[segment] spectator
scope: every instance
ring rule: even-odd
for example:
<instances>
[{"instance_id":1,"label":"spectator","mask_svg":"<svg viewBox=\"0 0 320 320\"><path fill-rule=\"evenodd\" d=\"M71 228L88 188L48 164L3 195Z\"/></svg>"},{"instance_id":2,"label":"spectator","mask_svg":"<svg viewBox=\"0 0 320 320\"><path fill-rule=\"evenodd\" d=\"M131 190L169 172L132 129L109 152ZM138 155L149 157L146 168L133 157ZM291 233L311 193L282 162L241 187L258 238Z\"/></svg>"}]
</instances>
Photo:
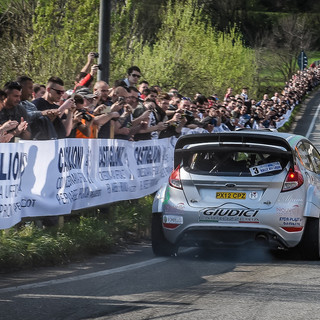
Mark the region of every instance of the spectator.
<instances>
[{"instance_id":1,"label":"spectator","mask_svg":"<svg viewBox=\"0 0 320 320\"><path fill-rule=\"evenodd\" d=\"M161 93L157 98L157 105L155 110L154 111L157 119L159 123L161 121L167 124L166 128L160 132L159 137L160 139L168 137L174 136L178 138L180 136L182 129L186 123L187 122L186 118L183 118L180 112L175 112L175 113L170 120L166 112L167 112L169 105L170 98L169 94L163 93Z\"/></svg>"},{"instance_id":2,"label":"spectator","mask_svg":"<svg viewBox=\"0 0 320 320\"><path fill-rule=\"evenodd\" d=\"M228 90L227 91L224 97L224 101L226 101L231 98L232 94L232 90L233 91L231 87L230 87L226 89Z\"/></svg>"},{"instance_id":3,"label":"spectator","mask_svg":"<svg viewBox=\"0 0 320 320\"><path fill-rule=\"evenodd\" d=\"M181 99L183 96L177 93L169 93L171 92L168 93L171 98L170 103L169 101L169 105L168 112L169 110L176 111L178 108L178 104L180 103Z\"/></svg>"},{"instance_id":4,"label":"spectator","mask_svg":"<svg viewBox=\"0 0 320 320\"><path fill-rule=\"evenodd\" d=\"M210 118L211 117L207 117L202 120L200 125L197 128L189 130L186 134L197 134L208 133L212 133L216 132L215 130L215 126Z\"/></svg>"},{"instance_id":5,"label":"spectator","mask_svg":"<svg viewBox=\"0 0 320 320\"><path fill-rule=\"evenodd\" d=\"M86 87L90 87L94 78L94 77L100 67L96 64L93 64L94 60L98 57L98 54L94 52L90 52L87 57L87 61L83 68L81 70L79 74L76 79L74 89L75 90L79 87L85 86ZM89 71L90 69L90 73L88 73Z\"/></svg>"},{"instance_id":6,"label":"spectator","mask_svg":"<svg viewBox=\"0 0 320 320\"><path fill-rule=\"evenodd\" d=\"M143 80L143 81L140 82L138 87L138 91L139 89L141 99L145 99L145 97L143 93L144 90L149 88L149 84L148 81Z\"/></svg>"},{"instance_id":7,"label":"spectator","mask_svg":"<svg viewBox=\"0 0 320 320\"><path fill-rule=\"evenodd\" d=\"M97 126L92 126L94 117L89 107L90 103L84 96L86 93L82 90L82 95L78 93L74 95L75 106L75 110L70 110L70 112L73 112L73 124L71 132L68 137L71 138L97 138Z\"/></svg>"},{"instance_id":8,"label":"spectator","mask_svg":"<svg viewBox=\"0 0 320 320\"><path fill-rule=\"evenodd\" d=\"M14 137L14 134L12 133L7 133L9 132L17 127L19 123L15 120L8 120L0 126L0 141L1 143L8 142ZM3 90L0 90L0 111L3 109L4 105L4 101L7 95L6 94Z\"/></svg>"},{"instance_id":9,"label":"spectator","mask_svg":"<svg viewBox=\"0 0 320 320\"><path fill-rule=\"evenodd\" d=\"M239 121L238 122L238 127L243 128L245 128L247 126L247 122L249 121L251 117L249 113L248 114L248 110L247 106L243 105L242 105L240 109Z\"/></svg>"},{"instance_id":10,"label":"spectator","mask_svg":"<svg viewBox=\"0 0 320 320\"><path fill-rule=\"evenodd\" d=\"M157 91L157 94L159 94L163 91L162 90L161 86L157 85L153 85L152 87Z\"/></svg>"},{"instance_id":11,"label":"spectator","mask_svg":"<svg viewBox=\"0 0 320 320\"><path fill-rule=\"evenodd\" d=\"M120 139L129 140L133 140L133 136L143 128L142 121L147 121L148 119L147 115L142 116L135 119L134 120L133 113L137 108L139 104L139 90L135 87L128 87L128 93L125 100L123 104L122 110L120 110L121 115L117 121L115 121L115 138Z\"/></svg>"},{"instance_id":12,"label":"spectator","mask_svg":"<svg viewBox=\"0 0 320 320\"><path fill-rule=\"evenodd\" d=\"M167 128L167 124L162 121L158 121L156 117L154 112L156 107L156 103L154 101L146 99L144 103L144 108L145 106L146 110L150 110L149 114L149 118L145 128L140 129L139 132L134 135L134 140L136 141L141 140L158 139L159 137L159 132L164 130Z\"/></svg>"},{"instance_id":13,"label":"spectator","mask_svg":"<svg viewBox=\"0 0 320 320\"><path fill-rule=\"evenodd\" d=\"M139 68L140 67L135 66L131 66L127 71L127 78L124 79L124 81L127 87L133 86L136 87L138 82L141 77L141 72Z\"/></svg>"},{"instance_id":14,"label":"spectator","mask_svg":"<svg viewBox=\"0 0 320 320\"><path fill-rule=\"evenodd\" d=\"M71 112L68 113L66 117L64 111L69 108L74 107L74 102L71 98L67 99L60 107L58 104L60 101L63 94L65 93L63 80L57 77L50 77L47 83L46 91L43 97L33 100L32 103L36 106L38 110L43 111L47 110L58 109L58 116L53 120L53 124L55 128L58 138L65 138L71 133L73 122L72 124L73 116Z\"/></svg>"},{"instance_id":15,"label":"spectator","mask_svg":"<svg viewBox=\"0 0 320 320\"><path fill-rule=\"evenodd\" d=\"M178 89L175 87L171 87L168 92L169 95L171 96L175 95L178 95L179 93Z\"/></svg>"},{"instance_id":16,"label":"spectator","mask_svg":"<svg viewBox=\"0 0 320 320\"><path fill-rule=\"evenodd\" d=\"M109 99L109 94L110 90L109 85L104 81L100 80L95 83L93 89L93 93L97 95L98 99L98 104L112 105L110 97Z\"/></svg>"},{"instance_id":17,"label":"spectator","mask_svg":"<svg viewBox=\"0 0 320 320\"><path fill-rule=\"evenodd\" d=\"M244 101L248 101L249 100L248 93L248 89L247 87L243 87L241 92L240 94L244 99Z\"/></svg>"},{"instance_id":18,"label":"spectator","mask_svg":"<svg viewBox=\"0 0 320 320\"><path fill-rule=\"evenodd\" d=\"M111 107L110 112L107 116L100 117L95 121L99 120L100 127L98 133L98 138L102 138L106 139L113 138L114 130L113 128L115 124L116 119L124 112L123 106L125 102L128 95L128 88L123 87L119 86L112 89L110 95L109 94ZM128 134L130 130L120 130L123 132L117 132L117 134Z\"/></svg>"},{"instance_id":19,"label":"spectator","mask_svg":"<svg viewBox=\"0 0 320 320\"><path fill-rule=\"evenodd\" d=\"M278 92L275 92L274 96L270 99L273 100L274 103L279 104L281 101L280 96Z\"/></svg>"},{"instance_id":20,"label":"spectator","mask_svg":"<svg viewBox=\"0 0 320 320\"><path fill-rule=\"evenodd\" d=\"M46 90L46 86L42 84L35 84L33 85L33 89L32 98L33 100L39 98L43 96Z\"/></svg>"},{"instance_id":21,"label":"spectator","mask_svg":"<svg viewBox=\"0 0 320 320\"><path fill-rule=\"evenodd\" d=\"M144 101L145 100L147 100L156 101L157 95L158 97L158 92L156 88L152 86L150 87L149 88L144 90L143 93L145 97Z\"/></svg>"},{"instance_id":22,"label":"spectator","mask_svg":"<svg viewBox=\"0 0 320 320\"><path fill-rule=\"evenodd\" d=\"M28 100L32 98L33 88L34 88L32 79L27 76L18 76L17 81L22 86L21 95L21 99L20 104L26 111L28 115L28 120L30 131L31 131L32 139L41 140L56 139L57 135L54 127L52 121L59 115L59 111L56 109L52 109L40 111L37 108L33 103Z\"/></svg>"},{"instance_id":23,"label":"spectator","mask_svg":"<svg viewBox=\"0 0 320 320\"><path fill-rule=\"evenodd\" d=\"M4 87L4 91L6 95L3 101L3 106L0 112L0 123L3 127L4 123L11 124L7 121L17 121L14 123L16 127L7 131L11 136L10 142L13 142L14 136L26 140L31 140L31 133L28 127L28 116L26 110L20 105L21 91L22 90L21 85L17 82L7 82Z\"/></svg>"}]
</instances>

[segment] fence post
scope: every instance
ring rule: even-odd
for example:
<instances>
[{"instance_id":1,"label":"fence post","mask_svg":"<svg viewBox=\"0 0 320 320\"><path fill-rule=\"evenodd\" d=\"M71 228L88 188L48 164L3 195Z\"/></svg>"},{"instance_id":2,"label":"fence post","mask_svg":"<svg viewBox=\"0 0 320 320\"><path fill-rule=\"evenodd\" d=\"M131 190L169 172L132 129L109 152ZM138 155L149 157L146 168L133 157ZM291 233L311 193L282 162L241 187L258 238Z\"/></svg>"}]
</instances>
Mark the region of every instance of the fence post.
<instances>
[{"instance_id":1,"label":"fence post","mask_svg":"<svg viewBox=\"0 0 320 320\"><path fill-rule=\"evenodd\" d=\"M115 126L114 121L111 120L110 123L110 139L114 139L114 132Z\"/></svg>"},{"instance_id":2,"label":"fence post","mask_svg":"<svg viewBox=\"0 0 320 320\"><path fill-rule=\"evenodd\" d=\"M64 216L62 215L63 216L59 216L58 220L58 224L59 228L62 228L64 225Z\"/></svg>"}]
</instances>

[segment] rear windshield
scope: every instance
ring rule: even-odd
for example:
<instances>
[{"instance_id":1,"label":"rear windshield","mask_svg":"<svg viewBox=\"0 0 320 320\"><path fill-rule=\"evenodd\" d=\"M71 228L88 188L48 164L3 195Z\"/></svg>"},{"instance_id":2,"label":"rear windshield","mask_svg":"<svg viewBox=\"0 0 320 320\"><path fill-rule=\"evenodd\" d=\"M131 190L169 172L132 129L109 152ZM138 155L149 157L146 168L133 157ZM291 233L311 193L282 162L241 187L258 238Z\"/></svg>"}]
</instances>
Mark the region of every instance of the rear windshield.
<instances>
[{"instance_id":1,"label":"rear windshield","mask_svg":"<svg viewBox=\"0 0 320 320\"><path fill-rule=\"evenodd\" d=\"M288 163L288 158L285 154L235 151L236 152L208 151L191 153L192 152L183 157L183 166L185 170L192 173L201 174L236 176L258 176L275 175L282 171Z\"/></svg>"}]
</instances>

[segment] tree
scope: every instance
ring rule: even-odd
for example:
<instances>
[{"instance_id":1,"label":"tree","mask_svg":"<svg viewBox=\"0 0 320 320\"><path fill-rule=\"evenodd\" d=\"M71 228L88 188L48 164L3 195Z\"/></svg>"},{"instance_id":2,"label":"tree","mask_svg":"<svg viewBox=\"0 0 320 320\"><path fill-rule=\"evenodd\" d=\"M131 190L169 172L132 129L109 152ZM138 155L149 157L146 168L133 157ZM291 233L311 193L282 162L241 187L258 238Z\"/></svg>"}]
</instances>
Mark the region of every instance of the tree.
<instances>
[{"instance_id":1,"label":"tree","mask_svg":"<svg viewBox=\"0 0 320 320\"><path fill-rule=\"evenodd\" d=\"M164 8L162 18L163 23L157 36L157 41L152 45L144 46L141 52L136 52L135 64L140 66L146 79L154 84L158 84L165 89L173 85L183 92L190 95L197 91L207 94L218 93L223 94L226 88L231 85L238 91L244 84L254 90L255 62L252 50L243 46L241 36L235 27L230 26L230 32L226 33L219 32L212 28L210 21L203 13L197 1L189 0L184 3L177 2L174 4L170 2Z\"/></svg>"},{"instance_id":2,"label":"tree","mask_svg":"<svg viewBox=\"0 0 320 320\"><path fill-rule=\"evenodd\" d=\"M30 55L28 50L32 33L32 16L35 6L35 1L31 0L12 0L10 1L1 1L0 4L0 47L2 59L2 62L0 66L0 76L3 83L7 81L15 79L20 74L23 69L25 74L29 68L30 62Z\"/></svg>"},{"instance_id":3,"label":"tree","mask_svg":"<svg viewBox=\"0 0 320 320\"><path fill-rule=\"evenodd\" d=\"M306 15L290 15L280 19L273 29L273 35L267 34L264 38L262 43L263 53L266 61L265 62L269 67L270 71L273 72L273 79L276 73L281 73L283 82L287 81L298 69L297 62L297 58L301 50L307 51L311 49L313 41L309 23Z\"/></svg>"},{"instance_id":4,"label":"tree","mask_svg":"<svg viewBox=\"0 0 320 320\"><path fill-rule=\"evenodd\" d=\"M44 0L39 0L35 12L33 19L34 32L33 35L33 41L30 49L33 57L33 66L35 74L34 79L40 82L45 82L50 76L54 75L59 76L66 81L67 86L72 86L75 76L84 64L90 51L97 51L98 41L99 5L99 0L84 0L80 2L76 0L54 0L50 1Z\"/></svg>"}]
</instances>

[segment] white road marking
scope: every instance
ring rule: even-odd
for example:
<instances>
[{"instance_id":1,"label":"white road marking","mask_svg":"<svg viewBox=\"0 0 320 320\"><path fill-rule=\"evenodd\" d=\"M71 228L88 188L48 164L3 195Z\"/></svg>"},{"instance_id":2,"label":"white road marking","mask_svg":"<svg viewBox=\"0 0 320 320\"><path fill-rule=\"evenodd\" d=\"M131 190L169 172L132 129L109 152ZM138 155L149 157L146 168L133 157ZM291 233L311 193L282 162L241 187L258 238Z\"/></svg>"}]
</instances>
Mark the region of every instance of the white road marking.
<instances>
[{"instance_id":1,"label":"white road marking","mask_svg":"<svg viewBox=\"0 0 320 320\"><path fill-rule=\"evenodd\" d=\"M317 119L320 109L320 103L317 108L316 112L309 127L307 134L306 133L306 138L310 139L309 138L309 137L313 130L315 125L315 123Z\"/></svg>"},{"instance_id":2,"label":"white road marking","mask_svg":"<svg viewBox=\"0 0 320 320\"><path fill-rule=\"evenodd\" d=\"M68 282L84 280L105 276L126 271L130 271L148 266L163 262L168 260L170 258L155 258L153 259L121 267L92 273L76 276L69 277L55 280L52 280L35 283L28 284L12 287L4 288L0 289L0 294L4 293L13 292L21 290L25 290L43 287L59 284L68 283Z\"/></svg>"}]
</instances>

